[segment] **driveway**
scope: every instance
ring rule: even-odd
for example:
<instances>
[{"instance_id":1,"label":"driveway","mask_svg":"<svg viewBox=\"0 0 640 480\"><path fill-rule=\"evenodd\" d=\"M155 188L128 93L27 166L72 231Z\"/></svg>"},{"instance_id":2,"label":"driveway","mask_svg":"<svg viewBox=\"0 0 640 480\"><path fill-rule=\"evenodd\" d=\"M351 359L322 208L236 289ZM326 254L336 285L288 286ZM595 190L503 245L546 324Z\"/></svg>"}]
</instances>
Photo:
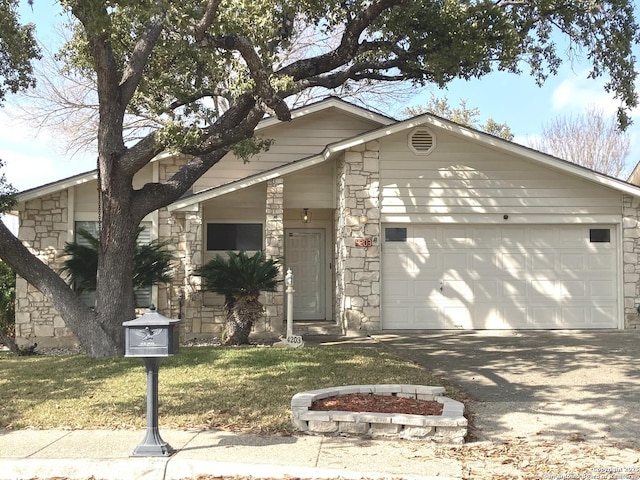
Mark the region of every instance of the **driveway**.
<instances>
[{"instance_id":1,"label":"driveway","mask_svg":"<svg viewBox=\"0 0 640 480\"><path fill-rule=\"evenodd\" d=\"M471 439L496 441L526 438L535 440L620 442L629 445L640 446L640 415L638 411L640 394L640 331L532 331L486 332L442 331L420 332L396 331L373 335L375 339L401 356L413 361L442 376L453 385L461 388L471 397L467 405L472 417Z\"/></svg>"}]
</instances>

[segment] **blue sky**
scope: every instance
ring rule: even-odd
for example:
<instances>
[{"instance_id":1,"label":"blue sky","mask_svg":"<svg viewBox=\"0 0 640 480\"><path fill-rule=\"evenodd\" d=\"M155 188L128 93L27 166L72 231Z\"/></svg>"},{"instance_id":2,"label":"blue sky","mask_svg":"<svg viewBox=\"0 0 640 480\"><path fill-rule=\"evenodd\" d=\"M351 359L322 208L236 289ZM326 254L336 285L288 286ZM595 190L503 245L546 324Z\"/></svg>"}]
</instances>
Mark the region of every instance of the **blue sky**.
<instances>
[{"instance_id":1,"label":"blue sky","mask_svg":"<svg viewBox=\"0 0 640 480\"><path fill-rule=\"evenodd\" d=\"M556 77L549 78L543 87L538 87L532 78L525 74L492 73L479 80L467 81L454 81L442 92L427 87L407 104L413 105L424 104L432 92L438 97L446 96L455 107L461 99L467 100L467 106L479 108L483 121L488 118L507 123L516 136L515 141L526 144L529 137L540 135L543 125L555 116L583 112L589 104L599 105L606 113L614 114L617 105L607 96L602 87L603 80L587 80L588 64L564 64ZM0 110L0 156L6 163L5 172L9 181L20 191L31 188L95 168L95 154L91 152L72 156L64 153L56 132L45 130L39 131L31 125L16 121L13 111L14 106L10 103ZM21 12L22 22L35 22L40 41L50 46L59 42L52 26L61 20L54 0L36 1L32 10L25 2ZM640 158L640 111L634 113L634 124L629 130L632 140L632 149L628 163L634 165ZM394 113L398 115L404 106Z\"/></svg>"}]
</instances>

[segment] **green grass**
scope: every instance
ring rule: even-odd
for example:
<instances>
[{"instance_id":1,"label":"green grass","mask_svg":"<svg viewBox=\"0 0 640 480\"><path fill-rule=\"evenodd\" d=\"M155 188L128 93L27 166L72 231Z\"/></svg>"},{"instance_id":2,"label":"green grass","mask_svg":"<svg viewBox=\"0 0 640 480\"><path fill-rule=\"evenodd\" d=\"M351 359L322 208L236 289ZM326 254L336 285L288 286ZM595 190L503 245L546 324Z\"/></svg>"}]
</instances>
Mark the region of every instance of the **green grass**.
<instances>
[{"instance_id":1,"label":"green grass","mask_svg":"<svg viewBox=\"0 0 640 480\"><path fill-rule=\"evenodd\" d=\"M159 375L159 423L162 428L211 428L283 434L290 433L290 399L296 392L333 386L356 384L399 383L438 385L443 383L414 364L403 360L377 346L361 347L323 346L288 349L262 347L240 348L210 347L182 347L178 355L161 361ZM144 428L146 424L146 376L142 359L94 359L80 355L57 357L40 356L24 357L0 355L0 429L49 428L93 429L102 428L111 429Z\"/></svg>"}]
</instances>

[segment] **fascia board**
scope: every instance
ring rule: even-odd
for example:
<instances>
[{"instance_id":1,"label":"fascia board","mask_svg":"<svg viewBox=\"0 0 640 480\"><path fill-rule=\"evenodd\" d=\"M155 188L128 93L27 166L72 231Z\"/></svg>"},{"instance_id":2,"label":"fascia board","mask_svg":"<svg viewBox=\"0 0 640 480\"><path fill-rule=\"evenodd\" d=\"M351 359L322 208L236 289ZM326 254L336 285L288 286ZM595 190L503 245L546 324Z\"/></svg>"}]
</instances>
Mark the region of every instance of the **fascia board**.
<instances>
[{"instance_id":1,"label":"fascia board","mask_svg":"<svg viewBox=\"0 0 640 480\"><path fill-rule=\"evenodd\" d=\"M331 108L336 108L358 117L368 119L384 125L389 125L397 122L397 120L357 106L335 98L324 100L305 106L295 109L291 113L292 119L302 117ZM261 121L256 128L256 131L279 124L283 122L274 117L270 117Z\"/></svg>"},{"instance_id":2,"label":"fascia board","mask_svg":"<svg viewBox=\"0 0 640 480\"><path fill-rule=\"evenodd\" d=\"M92 181L97 180L98 174L97 170L93 171L71 177L39 187L34 188L17 194L16 197L17 203L25 202L31 200L47 195Z\"/></svg>"}]
</instances>

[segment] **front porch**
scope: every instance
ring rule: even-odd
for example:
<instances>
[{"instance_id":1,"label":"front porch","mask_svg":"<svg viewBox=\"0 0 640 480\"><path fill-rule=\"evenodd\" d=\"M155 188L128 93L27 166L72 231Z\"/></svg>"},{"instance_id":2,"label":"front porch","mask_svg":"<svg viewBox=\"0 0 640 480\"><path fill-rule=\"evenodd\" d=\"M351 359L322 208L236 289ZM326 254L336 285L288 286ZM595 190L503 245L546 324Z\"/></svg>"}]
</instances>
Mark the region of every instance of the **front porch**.
<instances>
[{"instance_id":1,"label":"front porch","mask_svg":"<svg viewBox=\"0 0 640 480\"><path fill-rule=\"evenodd\" d=\"M223 300L199 291L199 278L192 275L194 269L225 250L256 250L263 248L268 256L280 259L282 280L287 269L291 269L295 277L294 314L296 334L359 335L381 330L380 311L379 182L377 142L351 148L336 160L239 188L204 198L202 193L197 194L198 202L186 207L160 212L160 233L176 240L182 260L173 283L166 291L160 305L166 304L171 311L179 294L184 300L182 312L184 338L220 335L224 327ZM282 335L286 330L286 308L285 289L283 281L276 292L264 294L265 318L254 330L257 335ZM260 244L251 245L250 239L238 237L222 250L208 237L217 235L215 225L262 225L263 236Z\"/></svg>"}]
</instances>

